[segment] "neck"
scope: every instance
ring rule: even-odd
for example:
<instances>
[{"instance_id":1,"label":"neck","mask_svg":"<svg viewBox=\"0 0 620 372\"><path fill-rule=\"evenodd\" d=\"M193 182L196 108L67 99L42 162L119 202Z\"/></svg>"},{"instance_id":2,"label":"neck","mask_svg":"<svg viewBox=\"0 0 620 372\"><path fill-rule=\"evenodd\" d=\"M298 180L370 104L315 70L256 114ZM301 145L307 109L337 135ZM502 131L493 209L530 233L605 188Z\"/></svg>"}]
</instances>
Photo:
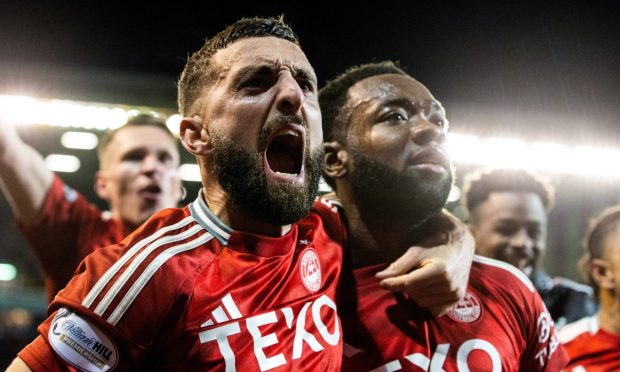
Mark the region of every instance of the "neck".
<instances>
[{"instance_id":1,"label":"neck","mask_svg":"<svg viewBox=\"0 0 620 372\"><path fill-rule=\"evenodd\" d=\"M600 327L607 332L617 335L620 335L620 299L610 291L603 291L602 289L600 299Z\"/></svg>"},{"instance_id":2,"label":"neck","mask_svg":"<svg viewBox=\"0 0 620 372\"><path fill-rule=\"evenodd\" d=\"M226 192L224 191L219 183L213 180L209 179L203 175L202 179L203 187L202 195L208 207L223 223L235 230L258 235L269 236L283 236L291 230L292 225L273 225L254 217L235 205Z\"/></svg>"},{"instance_id":3,"label":"neck","mask_svg":"<svg viewBox=\"0 0 620 372\"><path fill-rule=\"evenodd\" d=\"M354 268L369 266L377 264L392 262L400 257L413 240L407 232L411 230L411 224L406 223L401 219L390 218L381 212L360 208L353 199L352 193L344 190L338 194L343 205L345 215L348 223L349 241L348 245L350 250ZM337 189L341 190L340 184Z\"/></svg>"}]
</instances>

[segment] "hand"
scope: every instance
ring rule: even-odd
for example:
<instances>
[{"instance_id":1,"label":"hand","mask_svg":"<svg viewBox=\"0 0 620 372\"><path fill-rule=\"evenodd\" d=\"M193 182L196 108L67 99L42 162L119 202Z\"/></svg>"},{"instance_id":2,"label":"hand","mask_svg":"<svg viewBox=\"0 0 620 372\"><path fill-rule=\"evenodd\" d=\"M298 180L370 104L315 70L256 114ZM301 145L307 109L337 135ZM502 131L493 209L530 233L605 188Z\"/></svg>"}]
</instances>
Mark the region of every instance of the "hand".
<instances>
[{"instance_id":1,"label":"hand","mask_svg":"<svg viewBox=\"0 0 620 372\"><path fill-rule=\"evenodd\" d=\"M382 279L380 284L382 288L394 291L403 291L420 306L429 309L434 316L444 315L451 308L465 295L475 248L474 240L467 226L444 210L442 214L426 222L423 228L427 235L418 246L412 246L403 255L384 270L376 274L377 279Z\"/></svg>"}]
</instances>

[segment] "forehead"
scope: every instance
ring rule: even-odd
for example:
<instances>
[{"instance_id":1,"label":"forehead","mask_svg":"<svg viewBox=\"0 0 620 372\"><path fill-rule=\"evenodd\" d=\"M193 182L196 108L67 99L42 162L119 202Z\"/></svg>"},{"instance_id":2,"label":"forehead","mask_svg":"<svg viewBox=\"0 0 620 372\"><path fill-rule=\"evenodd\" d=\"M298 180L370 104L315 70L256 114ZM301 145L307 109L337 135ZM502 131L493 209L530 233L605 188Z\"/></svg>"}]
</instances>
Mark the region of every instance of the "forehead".
<instances>
[{"instance_id":1,"label":"forehead","mask_svg":"<svg viewBox=\"0 0 620 372\"><path fill-rule=\"evenodd\" d=\"M505 191L503 192L492 192L489 196L477 209L480 216L483 220L487 218L491 219L508 218L546 221L546 212L542 200L536 193L528 192L517 192Z\"/></svg>"},{"instance_id":2,"label":"forehead","mask_svg":"<svg viewBox=\"0 0 620 372\"><path fill-rule=\"evenodd\" d=\"M168 147L170 146L175 147L175 140L167 133L163 129L152 126L148 126L132 126L124 127L115 134L108 145L108 149L114 149L135 148L147 146Z\"/></svg>"},{"instance_id":3,"label":"forehead","mask_svg":"<svg viewBox=\"0 0 620 372\"><path fill-rule=\"evenodd\" d=\"M404 99L409 100L413 103L429 102L436 101L426 87L410 76L397 74L384 74L370 77L359 81L352 86L348 92L348 102L354 107L364 103L374 106L397 99L399 100Z\"/></svg>"},{"instance_id":4,"label":"forehead","mask_svg":"<svg viewBox=\"0 0 620 372\"><path fill-rule=\"evenodd\" d=\"M302 50L295 44L287 40L275 37L257 37L241 39L234 42L227 47L219 50L214 54L211 60L213 64L220 74L234 73L246 67L264 64L276 67L284 66L294 70L301 69L314 75L314 71Z\"/></svg>"}]
</instances>

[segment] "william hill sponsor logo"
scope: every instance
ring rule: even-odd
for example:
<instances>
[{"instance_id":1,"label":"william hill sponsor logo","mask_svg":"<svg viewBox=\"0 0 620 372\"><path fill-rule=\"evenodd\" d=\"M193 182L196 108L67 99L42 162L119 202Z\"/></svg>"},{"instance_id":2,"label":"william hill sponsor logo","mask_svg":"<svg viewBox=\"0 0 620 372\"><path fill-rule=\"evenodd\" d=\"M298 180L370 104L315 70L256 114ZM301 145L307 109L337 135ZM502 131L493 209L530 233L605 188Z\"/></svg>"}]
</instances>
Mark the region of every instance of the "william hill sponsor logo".
<instances>
[{"instance_id":1,"label":"william hill sponsor logo","mask_svg":"<svg viewBox=\"0 0 620 372\"><path fill-rule=\"evenodd\" d=\"M97 370L104 371L116 366L117 354L114 344L100 331L95 327L74 313L65 310L59 313L53 322L50 332L50 341L57 353L70 363L79 367L91 370L89 367L97 367Z\"/></svg>"}]
</instances>

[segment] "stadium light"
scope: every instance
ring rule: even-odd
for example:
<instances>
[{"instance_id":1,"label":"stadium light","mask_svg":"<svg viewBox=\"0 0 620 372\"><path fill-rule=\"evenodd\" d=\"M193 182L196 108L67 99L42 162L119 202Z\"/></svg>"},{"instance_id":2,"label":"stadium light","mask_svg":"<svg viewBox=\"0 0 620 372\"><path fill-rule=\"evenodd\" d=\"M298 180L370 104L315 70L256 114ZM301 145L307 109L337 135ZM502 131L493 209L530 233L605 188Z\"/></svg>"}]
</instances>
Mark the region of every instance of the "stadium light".
<instances>
[{"instance_id":1,"label":"stadium light","mask_svg":"<svg viewBox=\"0 0 620 372\"><path fill-rule=\"evenodd\" d=\"M45 158L45 162L48 169L55 172L72 173L76 172L81 166L80 160L76 157L71 155L51 154Z\"/></svg>"},{"instance_id":2,"label":"stadium light","mask_svg":"<svg viewBox=\"0 0 620 372\"><path fill-rule=\"evenodd\" d=\"M65 148L72 149L76 149L91 150L97 147L98 143L98 138L95 134L88 132L81 132L69 131L64 133L61 137L61 143Z\"/></svg>"},{"instance_id":3,"label":"stadium light","mask_svg":"<svg viewBox=\"0 0 620 372\"><path fill-rule=\"evenodd\" d=\"M198 166L197 164L190 164L186 163L179 166L179 175L182 180L192 182L201 182L201 178Z\"/></svg>"},{"instance_id":4,"label":"stadium light","mask_svg":"<svg viewBox=\"0 0 620 372\"><path fill-rule=\"evenodd\" d=\"M451 133L448 137L448 149L456 165L461 164L490 167L513 168L527 168L543 172L570 174L599 177L620 178L620 168L616 165L620 164L620 150L587 146L569 146L561 144L545 142L528 142L516 139L506 138L481 138L476 136Z\"/></svg>"},{"instance_id":5,"label":"stadium light","mask_svg":"<svg viewBox=\"0 0 620 372\"><path fill-rule=\"evenodd\" d=\"M0 263L0 281L4 281L6 282L14 280L17 274L17 270L15 266L11 264L5 263Z\"/></svg>"},{"instance_id":6,"label":"stadium light","mask_svg":"<svg viewBox=\"0 0 620 372\"><path fill-rule=\"evenodd\" d=\"M134 107L130 106L54 99L46 99L24 96L0 95L0 114L17 125L40 124L61 127L94 130L105 130L117 128L125 124L129 117L142 113L148 113L160 117L167 117L166 111L172 111L164 109L159 110L145 107Z\"/></svg>"}]
</instances>

